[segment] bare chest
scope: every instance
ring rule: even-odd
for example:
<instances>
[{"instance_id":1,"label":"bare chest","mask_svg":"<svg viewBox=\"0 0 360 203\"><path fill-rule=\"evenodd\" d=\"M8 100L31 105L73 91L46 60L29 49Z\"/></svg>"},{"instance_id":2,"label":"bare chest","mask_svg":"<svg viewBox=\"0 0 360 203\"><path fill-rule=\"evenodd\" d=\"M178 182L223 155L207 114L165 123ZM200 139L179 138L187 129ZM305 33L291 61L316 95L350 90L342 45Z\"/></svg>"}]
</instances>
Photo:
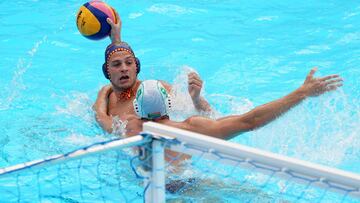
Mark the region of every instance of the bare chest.
<instances>
[{"instance_id":1,"label":"bare chest","mask_svg":"<svg viewBox=\"0 0 360 203\"><path fill-rule=\"evenodd\" d=\"M109 114L113 116L118 116L121 120L125 120L129 115L136 115L133 106L133 98L123 101L118 101L117 98L110 98L109 105Z\"/></svg>"}]
</instances>

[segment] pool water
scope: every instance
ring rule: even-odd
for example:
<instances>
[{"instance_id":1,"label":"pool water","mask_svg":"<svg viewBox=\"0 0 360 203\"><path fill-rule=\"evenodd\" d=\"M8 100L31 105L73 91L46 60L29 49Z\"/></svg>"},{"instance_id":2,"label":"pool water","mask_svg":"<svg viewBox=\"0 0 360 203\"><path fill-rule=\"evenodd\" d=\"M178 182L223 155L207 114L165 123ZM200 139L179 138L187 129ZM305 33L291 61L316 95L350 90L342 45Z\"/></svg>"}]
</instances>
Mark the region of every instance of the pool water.
<instances>
[{"instance_id":1,"label":"pool water","mask_svg":"<svg viewBox=\"0 0 360 203\"><path fill-rule=\"evenodd\" d=\"M254 2L229 0L223 1L208 0L192 1L112 1L107 2L118 10L123 22L122 39L130 44L141 61L142 67L140 79L161 79L174 84L178 91L178 109L185 113L178 120L194 114L193 108L186 105L189 99L186 95L186 73L190 70L197 70L204 82L203 95L217 112L216 117L243 113L254 107L281 97L299 87L312 67L318 66L317 76L339 73L344 78L344 86L335 92L328 93L320 97L308 99L274 122L258 130L240 135L231 141L353 172L360 174L360 1L303 1L299 3L288 1L258 1ZM102 74L101 68L104 58L103 51L111 40L92 41L80 36L75 23L76 10L85 2L72 0L66 1L46 1L30 0L26 1L1 1L0 24L0 72L0 166L4 167L22 162L69 151L81 146L114 137L103 133L96 123L91 108L99 89L108 82Z\"/></svg>"}]
</instances>

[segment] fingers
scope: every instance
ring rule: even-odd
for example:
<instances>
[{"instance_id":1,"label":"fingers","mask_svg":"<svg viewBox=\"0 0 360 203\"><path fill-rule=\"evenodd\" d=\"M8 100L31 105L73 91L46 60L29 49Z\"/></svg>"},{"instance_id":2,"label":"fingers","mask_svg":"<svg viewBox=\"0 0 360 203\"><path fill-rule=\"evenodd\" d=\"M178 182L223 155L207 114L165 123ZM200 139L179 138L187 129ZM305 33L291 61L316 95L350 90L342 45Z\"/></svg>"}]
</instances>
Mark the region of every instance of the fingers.
<instances>
[{"instance_id":1,"label":"fingers","mask_svg":"<svg viewBox=\"0 0 360 203\"><path fill-rule=\"evenodd\" d=\"M318 79L318 81L320 81L323 86L323 87L326 92L330 91L335 90L339 87L340 87L344 84L342 84L343 80L339 75L335 74L336 75L331 75L323 77Z\"/></svg>"},{"instance_id":2,"label":"fingers","mask_svg":"<svg viewBox=\"0 0 360 203\"><path fill-rule=\"evenodd\" d=\"M115 25L110 18L107 18L106 20L109 25L113 28Z\"/></svg>"},{"instance_id":3,"label":"fingers","mask_svg":"<svg viewBox=\"0 0 360 203\"><path fill-rule=\"evenodd\" d=\"M192 72L188 74L188 81L194 81L192 80L201 81L202 84L202 81L197 73L193 72Z\"/></svg>"},{"instance_id":4,"label":"fingers","mask_svg":"<svg viewBox=\"0 0 360 203\"><path fill-rule=\"evenodd\" d=\"M188 85L191 86L189 85L194 85L200 87L201 89L203 81L200 78L195 72L192 72L188 74Z\"/></svg>"},{"instance_id":5,"label":"fingers","mask_svg":"<svg viewBox=\"0 0 360 203\"><path fill-rule=\"evenodd\" d=\"M342 86L342 82L341 84L336 84L327 86L326 89L327 92L330 91L336 90L337 88Z\"/></svg>"},{"instance_id":6,"label":"fingers","mask_svg":"<svg viewBox=\"0 0 360 203\"><path fill-rule=\"evenodd\" d=\"M122 22L120 17L118 13L114 8L113 10L115 14L115 22L114 22L109 18L106 19L106 20L110 25L112 28L116 25L120 25L120 27Z\"/></svg>"},{"instance_id":7,"label":"fingers","mask_svg":"<svg viewBox=\"0 0 360 203\"><path fill-rule=\"evenodd\" d=\"M343 81L341 77L340 79L338 75L334 75L332 76L327 76L319 79L322 86L322 93L327 92L335 90L343 85ZM325 79L324 78L328 79L324 81L320 81Z\"/></svg>"},{"instance_id":8,"label":"fingers","mask_svg":"<svg viewBox=\"0 0 360 203\"><path fill-rule=\"evenodd\" d=\"M191 87L197 87L202 88L202 81L195 80L191 80L191 82L189 79L188 86Z\"/></svg>"},{"instance_id":9,"label":"fingers","mask_svg":"<svg viewBox=\"0 0 360 203\"><path fill-rule=\"evenodd\" d=\"M121 20L118 14L115 9L113 9L114 13L115 13L116 17L115 21L117 21L116 24L109 18L106 19L108 23L111 27L110 38L113 44L114 43L120 43L121 41Z\"/></svg>"},{"instance_id":10,"label":"fingers","mask_svg":"<svg viewBox=\"0 0 360 203\"><path fill-rule=\"evenodd\" d=\"M309 74L308 73L307 79L309 79L313 78L314 75L317 70L317 67L316 67L312 68L312 69Z\"/></svg>"},{"instance_id":11,"label":"fingers","mask_svg":"<svg viewBox=\"0 0 360 203\"><path fill-rule=\"evenodd\" d=\"M309 96L318 96L323 94L327 92L335 90L343 85L343 80L340 76L336 74L318 78L314 78L314 75L318 68L314 67L309 73L307 76L305 81L302 87L303 87L308 97Z\"/></svg>"},{"instance_id":12,"label":"fingers","mask_svg":"<svg viewBox=\"0 0 360 203\"><path fill-rule=\"evenodd\" d=\"M324 81L331 79L339 78L340 76L336 74L334 75L330 75L325 77L319 78L319 80Z\"/></svg>"},{"instance_id":13,"label":"fingers","mask_svg":"<svg viewBox=\"0 0 360 203\"><path fill-rule=\"evenodd\" d=\"M196 88L200 90L201 90L202 86L202 83L197 82L193 82L188 84L189 88Z\"/></svg>"},{"instance_id":14,"label":"fingers","mask_svg":"<svg viewBox=\"0 0 360 203\"><path fill-rule=\"evenodd\" d=\"M342 84L342 80L343 81L341 78L339 79L332 80L324 81L323 82L326 86L336 84Z\"/></svg>"},{"instance_id":15,"label":"fingers","mask_svg":"<svg viewBox=\"0 0 360 203\"><path fill-rule=\"evenodd\" d=\"M202 88L203 82L200 78L197 73L193 72L192 72L188 74L188 88L190 95L192 98L193 99L198 99Z\"/></svg>"}]
</instances>

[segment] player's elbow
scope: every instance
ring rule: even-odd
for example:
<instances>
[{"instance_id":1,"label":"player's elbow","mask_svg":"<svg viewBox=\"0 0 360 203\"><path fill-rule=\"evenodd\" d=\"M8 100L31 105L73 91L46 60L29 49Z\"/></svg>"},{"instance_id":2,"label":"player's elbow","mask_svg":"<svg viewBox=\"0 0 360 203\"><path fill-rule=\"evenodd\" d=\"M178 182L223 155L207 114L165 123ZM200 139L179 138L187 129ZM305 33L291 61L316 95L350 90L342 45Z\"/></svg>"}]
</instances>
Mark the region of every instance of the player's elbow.
<instances>
[{"instance_id":1,"label":"player's elbow","mask_svg":"<svg viewBox=\"0 0 360 203\"><path fill-rule=\"evenodd\" d=\"M246 119L243 125L244 125L244 129L245 127L247 131L252 131L264 125L263 124L261 117L254 112L253 112L249 115L249 119Z\"/></svg>"},{"instance_id":2,"label":"player's elbow","mask_svg":"<svg viewBox=\"0 0 360 203\"><path fill-rule=\"evenodd\" d=\"M234 124L234 125L238 126L236 127L238 132L245 132L252 131L258 128L259 126L258 120L255 112L249 112L245 114Z\"/></svg>"},{"instance_id":3,"label":"player's elbow","mask_svg":"<svg viewBox=\"0 0 360 203\"><path fill-rule=\"evenodd\" d=\"M209 132L208 135L209 135L216 138L223 139L227 140L232 138L233 137L238 133L239 133L238 129L235 127L222 122L214 121L212 124L207 127Z\"/></svg>"},{"instance_id":4,"label":"player's elbow","mask_svg":"<svg viewBox=\"0 0 360 203\"><path fill-rule=\"evenodd\" d=\"M188 130L193 131L199 133L210 136L214 137L218 137L218 136L221 132L221 125L219 125L219 122L209 119L199 119L199 117L191 117L187 119L186 122L188 125L187 131Z\"/></svg>"}]
</instances>

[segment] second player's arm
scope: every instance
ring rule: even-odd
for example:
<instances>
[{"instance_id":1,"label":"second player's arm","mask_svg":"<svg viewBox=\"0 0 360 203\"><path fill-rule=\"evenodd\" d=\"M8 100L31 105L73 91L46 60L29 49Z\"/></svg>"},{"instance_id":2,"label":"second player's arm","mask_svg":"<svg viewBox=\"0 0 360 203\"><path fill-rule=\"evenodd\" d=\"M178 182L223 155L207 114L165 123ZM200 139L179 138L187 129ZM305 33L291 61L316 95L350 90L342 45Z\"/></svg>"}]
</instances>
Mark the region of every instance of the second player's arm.
<instances>
[{"instance_id":1,"label":"second player's arm","mask_svg":"<svg viewBox=\"0 0 360 203\"><path fill-rule=\"evenodd\" d=\"M208 135L224 139L230 139L240 133L252 130L261 127L274 120L308 97L321 95L326 92L334 90L341 86L342 86L342 79L337 75L332 75L321 78L314 78L313 76L316 70L315 68L311 70L304 83L300 88L281 98L263 105L259 106L248 112L242 115L237 115L225 117L217 120L213 120L202 117L191 117L185 121L182 127L185 129Z\"/></svg>"}]
</instances>

